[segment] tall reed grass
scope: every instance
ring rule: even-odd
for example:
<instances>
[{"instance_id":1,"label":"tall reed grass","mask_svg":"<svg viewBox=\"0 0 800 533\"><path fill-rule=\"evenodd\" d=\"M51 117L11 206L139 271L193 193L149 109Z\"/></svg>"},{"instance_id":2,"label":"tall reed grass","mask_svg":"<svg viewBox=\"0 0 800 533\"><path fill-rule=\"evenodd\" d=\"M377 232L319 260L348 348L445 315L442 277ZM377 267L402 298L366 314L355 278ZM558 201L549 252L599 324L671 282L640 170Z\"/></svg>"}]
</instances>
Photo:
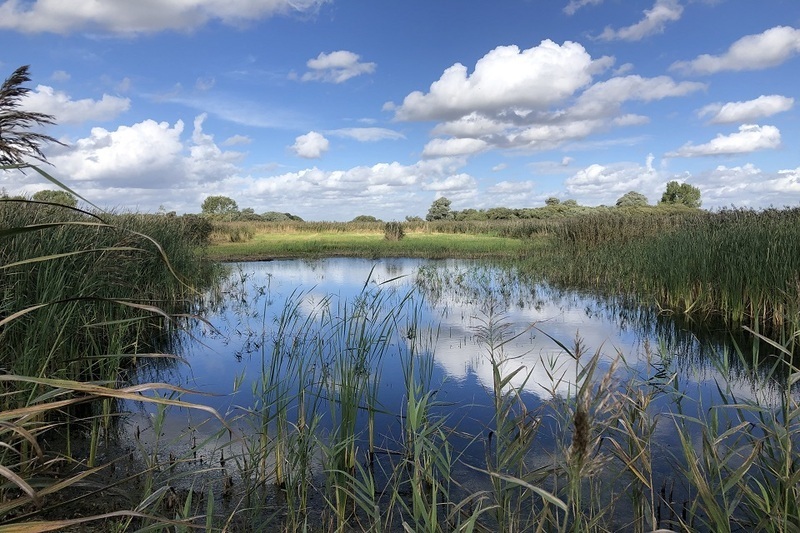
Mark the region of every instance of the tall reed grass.
<instances>
[{"instance_id":1,"label":"tall reed grass","mask_svg":"<svg viewBox=\"0 0 800 533\"><path fill-rule=\"evenodd\" d=\"M2 530L46 531L70 527L93 520L110 520L114 523L159 521L148 514L147 506L75 519L51 518L62 493L69 492L73 506L106 489L94 481L99 472L112 470L117 460L100 461L98 450L112 438L117 428L117 404L130 401L199 409L224 420L212 409L183 402L178 397L185 390L163 383L131 384L126 373L140 362L154 358L178 360L175 356L165 355L160 349L169 345L170 333L189 311L196 284L210 280L209 270L202 266L180 220L138 215L116 215L21 199L1 199L0 204L0 308L0 387L2 430L0 474L7 482L0 487ZM62 187L59 182L37 167L10 165L1 171L32 171ZM88 434L88 451L79 451L76 442L82 442Z\"/></svg>"},{"instance_id":2,"label":"tall reed grass","mask_svg":"<svg viewBox=\"0 0 800 533\"><path fill-rule=\"evenodd\" d=\"M733 325L743 324L779 340L789 340L800 323L800 208L755 210L731 209L712 213L688 210L684 213L645 216L620 213L610 213L567 220L559 230L550 254L533 266L554 282L569 286L592 287L608 294L620 293L628 294L644 301L656 302L666 311L681 313L702 321L711 317L720 317Z\"/></svg>"}]
</instances>

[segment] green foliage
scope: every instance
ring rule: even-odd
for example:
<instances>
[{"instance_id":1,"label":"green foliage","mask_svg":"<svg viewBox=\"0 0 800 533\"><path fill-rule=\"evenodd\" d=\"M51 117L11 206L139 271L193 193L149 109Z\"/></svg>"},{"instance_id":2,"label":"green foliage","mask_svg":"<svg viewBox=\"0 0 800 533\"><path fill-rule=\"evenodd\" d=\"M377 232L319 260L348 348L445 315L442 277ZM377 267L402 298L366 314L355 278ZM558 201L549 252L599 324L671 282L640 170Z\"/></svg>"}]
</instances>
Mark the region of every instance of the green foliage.
<instances>
[{"instance_id":1,"label":"green foliage","mask_svg":"<svg viewBox=\"0 0 800 533\"><path fill-rule=\"evenodd\" d=\"M381 222L380 220L373 216L369 215L359 215L352 219L352 222L357 222L355 223L364 222Z\"/></svg>"},{"instance_id":2,"label":"green foliage","mask_svg":"<svg viewBox=\"0 0 800 533\"><path fill-rule=\"evenodd\" d=\"M557 205L561 202L560 201L557 197L551 197L553 196L546 198L545 203L546 205L551 206Z\"/></svg>"},{"instance_id":3,"label":"green foliage","mask_svg":"<svg viewBox=\"0 0 800 533\"><path fill-rule=\"evenodd\" d=\"M77 198L68 192L61 190L42 190L33 194L32 199L38 201L62 204L71 207L77 207Z\"/></svg>"},{"instance_id":4,"label":"green foliage","mask_svg":"<svg viewBox=\"0 0 800 533\"><path fill-rule=\"evenodd\" d=\"M404 238L405 235L402 223L398 222L386 222L384 229L384 239L392 241L398 241Z\"/></svg>"},{"instance_id":5,"label":"green foliage","mask_svg":"<svg viewBox=\"0 0 800 533\"><path fill-rule=\"evenodd\" d=\"M28 156L45 163L46 159L41 149L43 143L63 144L51 136L30 130L38 127L54 124L54 117L47 114L20 110L19 106L31 89L23 85L30 81L29 66L25 65L15 70L10 77L6 79L0 88L0 165L21 164Z\"/></svg>"},{"instance_id":6,"label":"green foliage","mask_svg":"<svg viewBox=\"0 0 800 533\"><path fill-rule=\"evenodd\" d=\"M577 201L573 199L568 199L563 202L562 201L562 205L569 207L577 207L578 205Z\"/></svg>"},{"instance_id":7,"label":"green foliage","mask_svg":"<svg viewBox=\"0 0 800 533\"><path fill-rule=\"evenodd\" d=\"M218 195L213 195L207 197L203 202L201 207L203 215L218 219L231 220L235 217L238 212L238 205L234 200L226 196Z\"/></svg>"},{"instance_id":8,"label":"green foliage","mask_svg":"<svg viewBox=\"0 0 800 533\"><path fill-rule=\"evenodd\" d=\"M260 215L261 220L267 222L292 221L298 221L302 222L304 220L300 217L289 213L284 213L273 211L269 211L264 213Z\"/></svg>"},{"instance_id":9,"label":"green foliage","mask_svg":"<svg viewBox=\"0 0 800 533\"><path fill-rule=\"evenodd\" d=\"M454 218L454 215L451 209L451 201L445 197L442 197L435 200L430 207L426 217L426 221L445 220L449 220Z\"/></svg>"},{"instance_id":10,"label":"green foliage","mask_svg":"<svg viewBox=\"0 0 800 533\"><path fill-rule=\"evenodd\" d=\"M641 193L634 191L630 191L616 201L616 207L639 207L648 205L648 200L646 196Z\"/></svg>"},{"instance_id":11,"label":"green foliage","mask_svg":"<svg viewBox=\"0 0 800 533\"><path fill-rule=\"evenodd\" d=\"M177 218L182 225L183 231L183 235L188 239L190 243L197 245L207 245L214 227L212 222L208 218L192 214L187 214Z\"/></svg>"},{"instance_id":12,"label":"green foliage","mask_svg":"<svg viewBox=\"0 0 800 533\"><path fill-rule=\"evenodd\" d=\"M486 210L486 216L488 220L509 220L517 217L516 216L513 210L509 208L503 207L494 207Z\"/></svg>"},{"instance_id":13,"label":"green foliage","mask_svg":"<svg viewBox=\"0 0 800 533\"><path fill-rule=\"evenodd\" d=\"M701 193L699 189L687 183L680 183L676 181L671 181L666 185L666 189L661 198L659 204L679 204L698 209L701 205Z\"/></svg>"}]
</instances>

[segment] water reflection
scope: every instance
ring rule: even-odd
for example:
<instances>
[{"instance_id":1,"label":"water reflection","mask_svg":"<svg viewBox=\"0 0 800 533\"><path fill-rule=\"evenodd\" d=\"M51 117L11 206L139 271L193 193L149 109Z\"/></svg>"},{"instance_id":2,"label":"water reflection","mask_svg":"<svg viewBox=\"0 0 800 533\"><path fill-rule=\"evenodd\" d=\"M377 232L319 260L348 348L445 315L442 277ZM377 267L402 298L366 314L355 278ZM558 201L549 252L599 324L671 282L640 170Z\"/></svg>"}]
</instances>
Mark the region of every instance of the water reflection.
<instances>
[{"instance_id":1,"label":"water reflection","mask_svg":"<svg viewBox=\"0 0 800 533\"><path fill-rule=\"evenodd\" d=\"M655 310L554 288L541 284L524 282L513 269L495 267L479 262L450 260L428 261L405 259L370 260L341 258L315 261L278 261L230 265L230 274L225 283L207 300L205 318L190 335L199 342L183 341L191 367L180 378L186 387L218 395L211 402L224 413L237 405L252 405L248 382L260 376L262 361L258 354L271 350L276 324L288 303L297 300L296 312L310 318L323 307L348 302L367 287L379 288L397 301L414 291L417 335L426 334L436 365L431 381L449 401L470 403L485 397L483 390L491 388L492 369L485 344L476 333L490 319L504 328L503 369L510 373L521 365L525 368L510 383L530 394L532 401L567 392L577 373L576 359L568 352L578 339L586 353L602 352L601 372L622 354L629 368L646 366L645 352L658 350L673 361L684 382L712 385L715 378L714 356L729 349L724 335L702 337ZM383 390L403 388L391 382L402 375L397 358L383 361ZM745 399L764 386L752 381L752 374L742 371L738 391ZM399 331L395 344L408 343L407 331ZM233 399L234 382L242 384ZM390 403L385 409L397 411Z\"/></svg>"}]
</instances>

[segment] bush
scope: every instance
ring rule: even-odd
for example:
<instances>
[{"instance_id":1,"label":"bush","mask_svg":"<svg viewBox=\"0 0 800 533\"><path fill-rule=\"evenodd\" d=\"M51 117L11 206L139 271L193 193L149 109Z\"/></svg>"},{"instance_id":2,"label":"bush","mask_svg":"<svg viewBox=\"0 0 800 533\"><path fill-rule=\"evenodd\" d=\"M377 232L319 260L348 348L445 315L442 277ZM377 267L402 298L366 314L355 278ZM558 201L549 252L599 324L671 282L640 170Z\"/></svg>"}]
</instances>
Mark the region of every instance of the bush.
<instances>
[{"instance_id":1,"label":"bush","mask_svg":"<svg viewBox=\"0 0 800 533\"><path fill-rule=\"evenodd\" d=\"M384 227L384 235L386 240L394 241L398 241L404 238L405 234L404 231L403 224L399 222L387 222Z\"/></svg>"},{"instance_id":2,"label":"bush","mask_svg":"<svg viewBox=\"0 0 800 533\"><path fill-rule=\"evenodd\" d=\"M199 245L207 245L210 240L210 236L214 228L213 223L206 217L191 214L187 214L180 217L180 219L183 223L183 234L192 244Z\"/></svg>"}]
</instances>

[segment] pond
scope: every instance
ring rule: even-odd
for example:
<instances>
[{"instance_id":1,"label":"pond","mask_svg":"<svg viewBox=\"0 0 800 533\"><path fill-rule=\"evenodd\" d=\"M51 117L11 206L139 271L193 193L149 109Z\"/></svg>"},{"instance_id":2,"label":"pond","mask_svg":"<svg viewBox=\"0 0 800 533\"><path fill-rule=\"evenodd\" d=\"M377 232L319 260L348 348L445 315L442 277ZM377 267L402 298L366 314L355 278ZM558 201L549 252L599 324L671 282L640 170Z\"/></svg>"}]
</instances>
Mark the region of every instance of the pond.
<instances>
[{"instance_id":1,"label":"pond","mask_svg":"<svg viewBox=\"0 0 800 533\"><path fill-rule=\"evenodd\" d=\"M212 406L227 420L228 430L202 410L180 409L157 412L145 409L129 425L138 443L181 465L194 486L199 469L221 495L239 494L249 509L271 507L279 510L276 520L289 529L323 521L420 525L434 519L466 521L472 512L488 528L525 527L544 519L549 504L577 521L574 489L591 495L576 508L603 508L607 524L638 521L653 526L706 520L709 510L692 507L693 487L679 472L702 445L705 418L718 405L748 402L771 409L785 398L778 383L757 375L746 364L759 353L753 348L734 350L727 331L694 331L658 310L528 281L513 268L472 261L376 260L334 258L316 261L278 261L231 264L225 282L204 297L202 316L180 339L181 356L188 364L151 366L138 378L165 380L203 394L184 393L179 400ZM732 419L718 431L739 423ZM569 480L577 474L577 490Z\"/></svg>"}]
</instances>

